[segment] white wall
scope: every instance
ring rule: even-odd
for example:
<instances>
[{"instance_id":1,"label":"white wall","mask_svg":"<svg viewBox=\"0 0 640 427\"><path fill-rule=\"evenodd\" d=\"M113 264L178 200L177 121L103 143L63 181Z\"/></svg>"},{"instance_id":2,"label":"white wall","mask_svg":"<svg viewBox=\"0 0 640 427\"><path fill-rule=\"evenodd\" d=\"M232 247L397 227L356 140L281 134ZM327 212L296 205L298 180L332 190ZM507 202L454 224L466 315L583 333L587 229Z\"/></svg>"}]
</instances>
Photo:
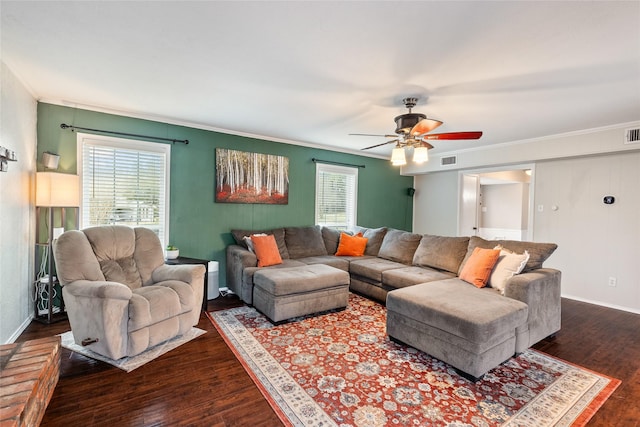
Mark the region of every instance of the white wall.
<instances>
[{"instance_id":1,"label":"white wall","mask_svg":"<svg viewBox=\"0 0 640 427\"><path fill-rule=\"evenodd\" d=\"M526 240L528 226L529 194L529 183L512 183L508 184L493 184L480 186L481 202L480 218L478 235L489 240L495 239Z\"/></svg>"},{"instance_id":2,"label":"white wall","mask_svg":"<svg viewBox=\"0 0 640 427\"><path fill-rule=\"evenodd\" d=\"M562 270L562 296L640 313L640 170L640 146L636 145L616 154L603 154L580 157L540 160L535 163L535 174L531 189L535 193L534 214L530 221L533 226L533 240L557 243L559 247L544 265ZM457 225L458 174L455 170L417 175L414 183L416 190L414 232L455 236ZM599 141L604 146L618 144L621 133L610 129L588 135L587 141ZM554 142L558 146L573 144L575 138L558 136ZM614 195L617 201L612 205L604 205L602 200L605 195ZM615 277L618 283L615 287L608 286L609 277ZM538 205L542 205L543 211L538 213ZM559 209L551 210L554 205Z\"/></svg>"},{"instance_id":3,"label":"white wall","mask_svg":"<svg viewBox=\"0 0 640 427\"><path fill-rule=\"evenodd\" d=\"M640 313L640 152L546 162L536 165L534 237L539 241L551 241L558 244L558 249L546 263L563 271L563 295L573 298L628 310ZM605 205L602 198L606 195L615 195L615 204ZM608 285L609 277L617 278L617 284L614 288ZM541 205L543 212L537 212ZM557 206L557 210L552 210L552 206Z\"/></svg>"},{"instance_id":4,"label":"white wall","mask_svg":"<svg viewBox=\"0 0 640 427\"><path fill-rule=\"evenodd\" d=\"M516 183L511 184L481 185L481 198L482 208L480 216L480 227L489 228L522 229L523 208L524 186L527 184Z\"/></svg>"},{"instance_id":5,"label":"white wall","mask_svg":"<svg viewBox=\"0 0 640 427\"><path fill-rule=\"evenodd\" d=\"M8 172L0 172L0 343L12 343L30 322L34 305L31 298L31 282L34 272L34 210L31 205L32 183L36 167L36 133L37 105L35 99L3 62L0 62L1 71L0 92L0 144L16 152L18 162L9 162Z\"/></svg>"},{"instance_id":6,"label":"white wall","mask_svg":"<svg viewBox=\"0 0 640 427\"><path fill-rule=\"evenodd\" d=\"M414 199L413 232L423 234L434 234L455 236L457 232L457 225L458 207L457 203L459 188L457 171L453 171L415 176L414 183L415 192Z\"/></svg>"}]
</instances>

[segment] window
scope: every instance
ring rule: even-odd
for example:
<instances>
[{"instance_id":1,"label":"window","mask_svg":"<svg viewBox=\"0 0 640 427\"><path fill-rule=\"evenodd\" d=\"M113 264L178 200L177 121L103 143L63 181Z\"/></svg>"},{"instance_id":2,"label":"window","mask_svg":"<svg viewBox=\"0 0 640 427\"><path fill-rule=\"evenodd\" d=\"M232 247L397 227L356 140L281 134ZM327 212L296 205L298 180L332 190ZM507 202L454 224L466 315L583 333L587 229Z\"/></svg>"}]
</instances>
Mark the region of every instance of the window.
<instances>
[{"instance_id":1,"label":"window","mask_svg":"<svg viewBox=\"0 0 640 427\"><path fill-rule=\"evenodd\" d=\"M316 224L326 226L340 230L352 229L356 224L357 190L358 172L357 168L329 165L316 163L316 205L315 220Z\"/></svg>"},{"instance_id":2,"label":"window","mask_svg":"<svg viewBox=\"0 0 640 427\"><path fill-rule=\"evenodd\" d=\"M170 145L83 134L78 134L78 170L81 175L81 185L80 228L115 224L131 226L143 226L151 229L158 235L163 246L168 242L169 183Z\"/></svg>"}]
</instances>

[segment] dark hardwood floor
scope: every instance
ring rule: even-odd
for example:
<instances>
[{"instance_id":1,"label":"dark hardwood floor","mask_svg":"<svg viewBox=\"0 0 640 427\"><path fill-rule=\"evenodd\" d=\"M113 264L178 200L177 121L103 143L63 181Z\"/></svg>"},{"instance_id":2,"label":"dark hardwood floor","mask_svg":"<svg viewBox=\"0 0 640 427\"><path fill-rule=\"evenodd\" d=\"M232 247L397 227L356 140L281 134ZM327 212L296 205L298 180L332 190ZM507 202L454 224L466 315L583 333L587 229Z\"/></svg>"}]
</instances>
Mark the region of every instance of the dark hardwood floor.
<instances>
[{"instance_id":1,"label":"dark hardwood floor","mask_svg":"<svg viewBox=\"0 0 640 427\"><path fill-rule=\"evenodd\" d=\"M280 426L281 422L206 316L203 313L198 326L208 333L129 373L63 349L60 379L42 422L43 426ZM563 300L562 329L554 339L541 341L533 348L620 380L623 382L590 421L588 426L640 426L640 315L569 300ZM67 321L44 326L34 321L17 341L24 341L61 333L70 329ZM236 296L225 296L209 302L208 307L211 311L241 305Z\"/></svg>"}]
</instances>

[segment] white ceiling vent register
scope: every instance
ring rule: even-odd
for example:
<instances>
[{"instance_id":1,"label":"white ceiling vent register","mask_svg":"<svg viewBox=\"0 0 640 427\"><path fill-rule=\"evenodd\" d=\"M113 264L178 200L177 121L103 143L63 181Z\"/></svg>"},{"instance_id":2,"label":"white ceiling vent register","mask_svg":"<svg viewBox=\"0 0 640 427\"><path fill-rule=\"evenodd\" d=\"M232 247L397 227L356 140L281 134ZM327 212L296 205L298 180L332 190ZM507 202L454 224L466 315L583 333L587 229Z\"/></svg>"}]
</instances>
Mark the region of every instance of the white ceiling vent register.
<instances>
[{"instance_id":1,"label":"white ceiling vent register","mask_svg":"<svg viewBox=\"0 0 640 427\"><path fill-rule=\"evenodd\" d=\"M640 143L640 128L633 128L631 129L627 129L626 131L625 144L631 144Z\"/></svg>"},{"instance_id":2,"label":"white ceiling vent register","mask_svg":"<svg viewBox=\"0 0 640 427\"><path fill-rule=\"evenodd\" d=\"M457 156L453 155L455 156L442 157L441 160L441 166L449 166L456 165L457 163Z\"/></svg>"}]
</instances>

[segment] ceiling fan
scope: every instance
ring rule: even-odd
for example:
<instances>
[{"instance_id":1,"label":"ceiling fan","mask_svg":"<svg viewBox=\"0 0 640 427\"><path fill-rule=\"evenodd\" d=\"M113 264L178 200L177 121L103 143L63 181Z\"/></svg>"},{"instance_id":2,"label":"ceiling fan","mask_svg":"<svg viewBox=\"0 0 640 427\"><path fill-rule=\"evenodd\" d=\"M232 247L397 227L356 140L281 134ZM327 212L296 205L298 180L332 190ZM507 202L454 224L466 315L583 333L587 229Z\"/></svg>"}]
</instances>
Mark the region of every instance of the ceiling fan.
<instances>
[{"instance_id":1,"label":"ceiling fan","mask_svg":"<svg viewBox=\"0 0 640 427\"><path fill-rule=\"evenodd\" d=\"M482 135L482 131L464 132L453 132L434 134L428 134L444 123L441 121L427 118L425 114L411 112L417 103L418 99L414 97L403 98L403 103L410 112L397 116L394 120L396 124L395 135L378 135L355 133L349 134L359 136L380 136L394 139L386 142L363 148L362 151L389 144L397 144L392 153L391 161L393 165L402 165L406 164L406 159L404 151L405 147L414 148L414 153L413 160L417 163L422 163L428 160L428 150L434 147L427 140L468 140L479 139Z\"/></svg>"}]
</instances>

